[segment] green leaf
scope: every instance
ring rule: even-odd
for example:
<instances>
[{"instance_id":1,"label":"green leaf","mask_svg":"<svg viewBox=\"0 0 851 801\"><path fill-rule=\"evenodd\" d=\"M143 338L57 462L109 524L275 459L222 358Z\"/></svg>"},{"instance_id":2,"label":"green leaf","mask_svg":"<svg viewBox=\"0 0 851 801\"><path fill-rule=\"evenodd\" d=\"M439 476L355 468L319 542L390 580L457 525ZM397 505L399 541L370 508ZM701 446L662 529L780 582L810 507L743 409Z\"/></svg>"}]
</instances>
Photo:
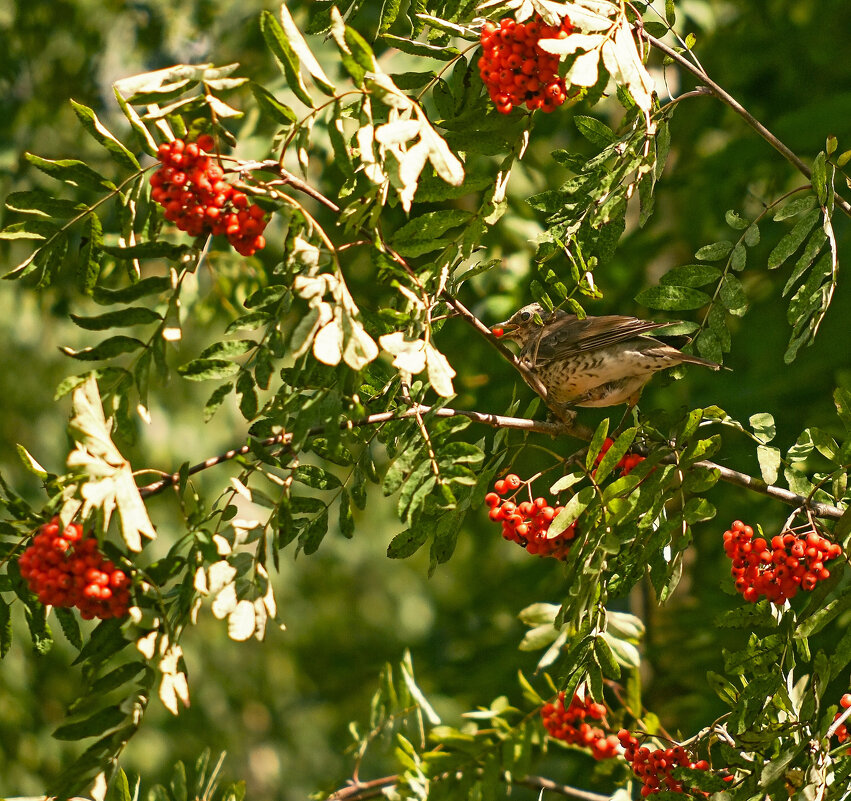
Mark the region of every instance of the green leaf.
<instances>
[{"instance_id":1,"label":"green leaf","mask_svg":"<svg viewBox=\"0 0 851 801\"><path fill-rule=\"evenodd\" d=\"M694 288L700 287L719 279L722 274L719 269L707 264L691 264L674 268L661 277L660 283L664 285L670 285Z\"/></svg>"},{"instance_id":2,"label":"green leaf","mask_svg":"<svg viewBox=\"0 0 851 801\"><path fill-rule=\"evenodd\" d=\"M782 206L774 215L774 221L781 221L810 210L816 205L816 198L812 195L808 195L797 198Z\"/></svg>"},{"instance_id":3,"label":"green leaf","mask_svg":"<svg viewBox=\"0 0 851 801\"><path fill-rule=\"evenodd\" d=\"M687 287L667 285L660 285L643 290L635 297L635 301L650 308L681 311L700 308L710 302L711 298L704 292Z\"/></svg>"},{"instance_id":4,"label":"green leaf","mask_svg":"<svg viewBox=\"0 0 851 801\"><path fill-rule=\"evenodd\" d=\"M247 420L251 420L257 415L258 409L258 399L255 387L254 379L250 371L246 370L242 370L239 375L236 382L236 390L240 397L239 407L241 415Z\"/></svg>"},{"instance_id":5,"label":"green leaf","mask_svg":"<svg viewBox=\"0 0 851 801\"><path fill-rule=\"evenodd\" d=\"M232 357L242 355L257 347L257 342L250 339L240 339L238 340L227 340L212 344L206 348L201 352L200 357L205 359L215 357Z\"/></svg>"},{"instance_id":6,"label":"green leaf","mask_svg":"<svg viewBox=\"0 0 851 801\"><path fill-rule=\"evenodd\" d=\"M585 487L576 494L572 496L563 509L552 522L548 530L548 537L552 538L558 536L574 522L590 504L596 496L594 487Z\"/></svg>"},{"instance_id":7,"label":"green leaf","mask_svg":"<svg viewBox=\"0 0 851 801\"><path fill-rule=\"evenodd\" d=\"M618 679L621 675L621 669L609 644L603 636L599 636L594 639L594 653L605 677L612 679Z\"/></svg>"},{"instance_id":8,"label":"green leaf","mask_svg":"<svg viewBox=\"0 0 851 801\"><path fill-rule=\"evenodd\" d=\"M5 205L8 209L22 213L35 214L50 218L68 218L76 216L86 210L86 205L69 200L54 198L41 190L13 192L6 198Z\"/></svg>"},{"instance_id":9,"label":"green leaf","mask_svg":"<svg viewBox=\"0 0 851 801\"><path fill-rule=\"evenodd\" d=\"M164 241L150 241L130 246L104 246L102 251L114 257L125 260L133 260L147 258L164 258L170 260L178 260L193 249L186 245L174 245Z\"/></svg>"},{"instance_id":10,"label":"green leaf","mask_svg":"<svg viewBox=\"0 0 851 801\"><path fill-rule=\"evenodd\" d=\"M55 224L41 219L29 219L24 221L11 224L5 227L0 233L0 239L5 240L17 240L21 239L38 240L46 240L59 233L59 230Z\"/></svg>"},{"instance_id":11,"label":"green leaf","mask_svg":"<svg viewBox=\"0 0 851 801\"><path fill-rule=\"evenodd\" d=\"M87 228L80 254L78 266L77 283L81 291L91 294L97 283L101 268L100 257L103 246L103 231L101 221L95 213L87 214Z\"/></svg>"},{"instance_id":12,"label":"green leaf","mask_svg":"<svg viewBox=\"0 0 851 801\"><path fill-rule=\"evenodd\" d=\"M774 484L777 480L782 460L780 450L776 448L763 445L757 446L757 456L763 480L768 484Z\"/></svg>"},{"instance_id":13,"label":"green leaf","mask_svg":"<svg viewBox=\"0 0 851 801\"><path fill-rule=\"evenodd\" d=\"M388 44L403 52L413 55L433 58L442 61L449 61L454 59L460 55L459 51L453 47L435 46L407 38L386 33L381 36Z\"/></svg>"},{"instance_id":14,"label":"green leaf","mask_svg":"<svg viewBox=\"0 0 851 801\"><path fill-rule=\"evenodd\" d=\"M53 611L67 640L78 650L82 648L82 638L79 625L75 615L70 609L61 607L54 607Z\"/></svg>"},{"instance_id":15,"label":"green leaf","mask_svg":"<svg viewBox=\"0 0 851 801\"><path fill-rule=\"evenodd\" d=\"M725 258L729 254L732 249L732 243L725 241L719 241L702 247L695 253L695 257L702 261L718 261Z\"/></svg>"},{"instance_id":16,"label":"green leaf","mask_svg":"<svg viewBox=\"0 0 851 801\"><path fill-rule=\"evenodd\" d=\"M747 298L740 280L731 273L727 273L723 277L720 284L720 289L719 296L721 301L730 313L741 317L747 311L748 305Z\"/></svg>"},{"instance_id":17,"label":"green leaf","mask_svg":"<svg viewBox=\"0 0 851 801\"><path fill-rule=\"evenodd\" d=\"M178 373L189 380L198 381L226 378L234 375L240 371L240 365L224 359L205 359L200 358L191 361L177 368Z\"/></svg>"},{"instance_id":18,"label":"green leaf","mask_svg":"<svg viewBox=\"0 0 851 801\"><path fill-rule=\"evenodd\" d=\"M335 93L335 88L316 59L294 21L286 4L282 3L280 10L281 23L288 43L296 57L296 63L300 63L308 71L317 87L328 96L333 97Z\"/></svg>"},{"instance_id":19,"label":"green leaf","mask_svg":"<svg viewBox=\"0 0 851 801\"><path fill-rule=\"evenodd\" d=\"M740 241L734 247L729 259L730 267L736 272L743 270L747 262L747 251L744 245Z\"/></svg>"},{"instance_id":20,"label":"green leaf","mask_svg":"<svg viewBox=\"0 0 851 801\"><path fill-rule=\"evenodd\" d=\"M109 783L108 790L105 801L133 801L128 780L124 770L119 768L117 772Z\"/></svg>"},{"instance_id":21,"label":"green leaf","mask_svg":"<svg viewBox=\"0 0 851 801\"><path fill-rule=\"evenodd\" d=\"M56 739L72 741L103 734L125 722L127 715L116 705L102 709L82 721L66 724L56 729L52 734Z\"/></svg>"},{"instance_id":22,"label":"green leaf","mask_svg":"<svg viewBox=\"0 0 851 801\"><path fill-rule=\"evenodd\" d=\"M79 186L97 191L108 190L117 190L115 184L102 176L82 161L73 159L59 160L53 160L45 159L30 153L25 153L24 156L27 161L38 169L56 179L75 186Z\"/></svg>"},{"instance_id":23,"label":"green leaf","mask_svg":"<svg viewBox=\"0 0 851 801\"><path fill-rule=\"evenodd\" d=\"M251 294L243 303L245 308L254 309L260 309L274 306L289 295L290 291L287 286L280 284L275 284L263 288Z\"/></svg>"},{"instance_id":24,"label":"green leaf","mask_svg":"<svg viewBox=\"0 0 851 801\"><path fill-rule=\"evenodd\" d=\"M412 219L396 231L389 241L393 247L399 249L411 244L415 245L423 241L436 239L449 230L467 224L473 216L472 212L455 209L429 212Z\"/></svg>"},{"instance_id":25,"label":"green leaf","mask_svg":"<svg viewBox=\"0 0 851 801\"><path fill-rule=\"evenodd\" d=\"M61 352L72 358L83 361L98 361L113 358L119 355L132 352L145 347L145 343L135 338L122 335L118 335L108 338L94 346L76 351L67 347L60 347Z\"/></svg>"},{"instance_id":26,"label":"green leaf","mask_svg":"<svg viewBox=\"0 0 851 801\"><path fill-rule=\"evenodd\" d=\"M53 636L50 631L50 626L47 625L47 610L36 600L31 607L28 603L24 605L24 613L36 653L45 654L50 650L53 645Z\"/></svg>"},{"instance_id":27,"label":"green leaf","mask_svg":"<svg viewBox=\"0 0 851 801\"><path fill-rule=\"evenodd\" d=\"M121 629L124 621L112 618L101 622L94 630L80 652L74 660L71 665L86 663L93 665L101 664L128 645L129 641L125 638Z\"/></svg>"},{"instance_id":28,"label":"green leaf","mask_svg":"<svg viewBox=\"0 0 851 801\"><path fill-rule=\"evenodd\" d=\"M387 557L393 559L402 559L407 558L415 553L428 539L431 534L427 526L415 524L409 529L401 532L394 537L389 544L387 550Z\"/></svg>"},{"instance_id":29,"label":"green leaf","mask_svg":"<svg viewBox=\"0 0 851 801\"><path fill-rule=\"evenodd\" d=\"M300 71L300 62L281 25L269 10L262 12L260 22L261 31L268 47L275 57L286 78L287 84L291 91L306 105L313 108L314 103L303 82Z\"/></svg>"},{"instance_id":30,"label":"green leaf","mask_svg":"<svg viewBox=\"0 0 851 801\"><path fill-rule=\"evenodd\" d=\"M253 94L260 110L273 119L279 124L285 126L293 125L298 122L298 118L294 111L286 105L278 100L273 94L260 85L253 82L250 82L249 87Z\"/></svg>"},{"instance_id":31,"label":"green leaf","mask_svg":"<svg viewBox=\"0 0 851 801\"><path fill-rule=\"evenodd\" d=\"M92 317L86 317L70 314L71 320L78 326L84 329L94 331L105 330L116 327L123 327L135 325L143 325L163 320L161 315L146 307L130 307Z\"/></svg>"},{"instance_id":32,"label":"green leaf","mask_svg":"<svg viewBox=\"0 0 851 801\"><path fill-rule=\"evenodd\" d=\"M768 263L768 269L775 269L781 266L801 245L821 216L821 209L812 209L796 223L792 230L783 237L769 254Z\"/></svg>"},{"instance_id":33,"label":"green leaf","mask_svg":"<svg viewBox=\"0 0 851 801\"><path fill-rule=\"evenodd\" d=\"M796 745L792 742L791 747L787 747L778 755L774 755L770 761L766 762L760 775L759 784L760 788L767 788L775 782L783 777L787 767L797 755L801 753L808 744L803 741Z\"/></svg>"},{"instance_id":34,"label":"green leaf","mask_svg":"<svg viewBox=\"0 0 851 801\"><path fill-rule=\"evenodd\" d=\"M116 162L131 170L141 170L140 165L135 157L100 121L92 109L71 99L70 102L73 109L86 131L112 155Z\"/></svg>"},{"instance_id":35,"label":"green leaf","mask_svg":"<svg viewBox=\"0 0 851 801\"><path fill-rule=\"evenodd\" d=\"M328 509L324 508L322 512L308 524L299 536L299 542L302 548L303 552L307 555L314 553L318 548L328 529Z\"/></svg>"},{"instance_id":36,"label":"green leaf","mask_svg":"<svg viewBox=\"0 0 851 801\"><path fill-rule=\"evenodd\" d=\"M756 438L763 443L767 443L771 441L776 434L776 426L774 418L770 413L756 413L749 418L749 423L753 430Z\"/></svg>"},{"instance_id":37,"label":"green leaf","mask_svg":"<svg viewBox=\"0 0 851 801\"><path fill-rule=\"evenodd\" d=\"M340 495L339 510L339 516L338 521L340 532L347 538L352 538L355 529L355 525L350 503L349 493L344 490Z\"/></svg>"},{"instance_id":38,"label":"green leaf","mask_svg":"<svg viewBox=\"0 0 851 801\"><path fill-rule=\"evenodd\" d=\"M333 8L331 13L332 19L332 27L331 32L340 51L343 66L352 78L356 85L362 86L364 77L369 72L377 72L378 68L372 49L363 37L355 30L344 23L337 8Z\"/></svg>"},{"instance_id":39,"label":"green leaf","mask_svg":"<svg viewBox=\"0 0 851 801\"><path fill-rule=\"evenodd\" d=\"M825 206L827 202L827 198L829 189L827 181L827 172L826 155L822 150L814 159L812 171L812 184L821 206Z\"/></svg>"},{"instance_id":40,"label":"green leaf","mask_svg":"<svg viewBox=\"0 0 851 801\"><path fill-rule=\"evenodd\" d=\"M231 382L222 385L216 388L204 406L204 421L208 422L214 415L221 406L225 399L231 392L235 385Z\"/></svg>"},{"instance_id":41,"label":"green leaf","mask_svg":"<svg viewBox=\"0 0 851 801\"><path fill-rule=\"evenodd\" d=\"M618 462L626 454L633 442L637 431L635 427L627 429L621 433L603 457L596 469L594 478L598 484L602 483L608 476L615 467Z\"/></svg>"},{"instance_id":42,"label":"green leaf","mask_svg":"<svg viewBox=\"0 0 851 801\"><path fill-rule=\"evenodd\" d=\"M725 222L733 228L737 230L745 230L750 223L750 221L742 217L734 210L728 210L725 215Z\"/></svg>"},{"instance_id":43,"label":"green leaf","mask_svg":"<svg viewBox=\"0 0 851 801\"><path fill-rule=\"evenodd\" d=\"M597 427L590 441L585 457L585 468L589 471L592 469L597 457L601 451L608 433L608 427L610 422L608 418L604 418Z\"/></svg>"},{"instance_id":44,"label":"green leaf","mask_svg":"<svg viewBox=\"0 0 851 801\"><path fill-rule=\"evenodd\" d=\"M124 288L113 290L100 287L95 287L92 294L93 300L101 305L106 305L132 302L148 295L162 293L172 288L171 278L164 276L153 276L141 280Z\"/></svg>"},{"instance_id":45,"label":"green leaf","mask_svg":"<svg viewBox=\"0 0 851 801\"><path fill-rule=\"evenodd\" d=\"M335 489L342 486L340 480L334 475L321 467L313 465L300 465L292 471L292 476L293 480L304 484L314 489L321 490Z\"/></svg>"},{"instance_id":46,"label":"green leaf","mask_svg":"<svg viewBox=\"0 0 851 801\"><path fill-rule=\"evenodd\" d=\"M111 691L125 684L131 680L141 671L147 669L146 664L142 661L130 661L115 668L102 676L92 683L88 690L88 694L93 697L102 696Z\"/></svg>"},{"instance_id":47,"label":"green leaf","mask_svg":"<svg viewBox=\"0 0 851 801\"><path fill-rule=\"evenodd\" d=\"M682 514L684 520L690 525L714 518L716 511L715 506L704 498L693 497L688 499L683 509Z\"/></svg>"},{"instance_id":48,"label":"green leaf","mask_svg":"<svg viewBox=\"0 0 851 801\"><path fill-rule=\"evenodd\" d=\"M607 147L615 142L619 139L610 128L598 119L588 116L578 115L574 117L574 123L580 134L590 142L600 147Z\"/></svg>"},{"instance_id":49,"label":"green leaf","mask_svg":"<svg viewBox=\"0 0 851 801\"><path fill-rule=\"evenodd\" d=\"M3 599L0 595L0 659L4 658L11 647L12 639L11 616L8 604Z\"/></svg>"}]
</instances>

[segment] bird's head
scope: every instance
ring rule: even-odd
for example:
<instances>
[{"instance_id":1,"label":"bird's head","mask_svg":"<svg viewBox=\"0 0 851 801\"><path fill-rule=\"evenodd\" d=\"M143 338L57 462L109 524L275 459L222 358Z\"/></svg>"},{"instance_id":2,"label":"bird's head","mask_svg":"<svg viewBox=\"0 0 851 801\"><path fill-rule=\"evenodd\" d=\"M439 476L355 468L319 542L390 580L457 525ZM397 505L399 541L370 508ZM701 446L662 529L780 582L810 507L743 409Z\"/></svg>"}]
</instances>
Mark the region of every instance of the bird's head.
<instances>
[{"instance_id":1,"label":"bird's head","mask_svg":"<svg viewBox=\"0 0 851 801\"><path fill-rule=\"evenodd\" d=\"M518 310L507 320L492 327L491 331L495 336L514 341L523 346L526 341L539 334L541 325L554 314L559 314L559 312L548 313L539 303L531 303Z\"/></svg>"}]
</instances>

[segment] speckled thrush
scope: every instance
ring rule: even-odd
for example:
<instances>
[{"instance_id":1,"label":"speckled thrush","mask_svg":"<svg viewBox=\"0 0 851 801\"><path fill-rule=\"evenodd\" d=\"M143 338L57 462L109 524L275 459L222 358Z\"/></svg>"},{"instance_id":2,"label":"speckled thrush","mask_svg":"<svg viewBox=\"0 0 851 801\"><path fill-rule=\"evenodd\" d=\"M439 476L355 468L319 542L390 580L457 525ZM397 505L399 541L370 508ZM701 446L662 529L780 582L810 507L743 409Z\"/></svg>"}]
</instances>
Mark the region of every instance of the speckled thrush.
<instances>
[{"instance_id":1,"label":"speckled thrush","mask_svg":"<svg viewBox=\"0 0 851 801\"><path fill-rule=\"evenodd\" d=\"M604 407L627 403L634 406L644 386L656 372L685 362L720 370L720 365L706 359L684 353L646 334L671 324L642 320L634 317L612 315L580 319L575 315L559 310L547 313L537 302L523 307L508 320L491 328L494 333L517 343L520 347L519 359L538 377L547 390L549 400L564 406ZM535 315L539 316L544 325L536 322Z\"/></svg>"}]
</instances>

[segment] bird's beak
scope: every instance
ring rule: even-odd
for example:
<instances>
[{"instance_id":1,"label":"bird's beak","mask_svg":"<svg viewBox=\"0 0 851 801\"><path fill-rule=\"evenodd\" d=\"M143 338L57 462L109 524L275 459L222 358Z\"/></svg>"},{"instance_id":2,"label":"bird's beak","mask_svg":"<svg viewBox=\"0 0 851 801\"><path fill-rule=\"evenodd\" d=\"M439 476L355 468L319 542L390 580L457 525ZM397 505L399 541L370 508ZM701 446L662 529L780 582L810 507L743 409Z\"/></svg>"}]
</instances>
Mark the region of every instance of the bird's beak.
<instances>
[{"instance_id":1,"label":"bird's beak","mask_svg":"<svg viewBox=\"0 0 851 801\"><path fill-rule=\"evenodd\" d=\"M519 328L519 326L508 321L504 321L491 327L491 332L496 338L509 337Z\"/></svg>"}]
</instances>

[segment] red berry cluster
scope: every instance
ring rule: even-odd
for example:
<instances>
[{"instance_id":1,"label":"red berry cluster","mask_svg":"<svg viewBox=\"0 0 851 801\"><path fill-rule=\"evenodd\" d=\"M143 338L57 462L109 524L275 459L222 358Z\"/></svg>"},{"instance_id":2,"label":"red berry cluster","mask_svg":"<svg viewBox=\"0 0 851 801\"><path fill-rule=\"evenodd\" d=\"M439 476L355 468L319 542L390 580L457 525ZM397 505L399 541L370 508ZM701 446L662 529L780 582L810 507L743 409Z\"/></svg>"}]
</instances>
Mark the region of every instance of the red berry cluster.
<instances>
[{"instance_id":1,"label":"red berry cluster","mask_svg":"<svg viewBox=\"0 0 851 801\"><path fill-rule=\"evenodd\" d=\"M606 732L589 721L602 721L607 711L605 705L594 702L591 698L582 699L576 694L568 706L564 706L565 692L560 692L555 703L546 703L541 710L543 724L551 737L576 745L590 748L595 759L600 760L614 757L621 751L617 737Z\"/></svg>"},{"instance_id":2,"label":"red berry cluster","mask_svg":"<svg viewBox=\"0 0 851 801\"><path fill-rule=\"evenodd\" d=\"M835 734L838 742L842 744L851 739L846 722L841 725L836 729ZM851 693L845 693L841 698L839 704L843 711L837 712L834 718L834 721L841 717L845 710L851 707ZM848 748L845 753L851 756L851 748Z\"/></svg>"},{"instance_id":3,"label":"red berry cluster","mask_svg":"<svg viewBox=\"0 0 851 801\"><path fill-rule=\"evenodd\" d=\"M498 27L492 22L485 22L481 34L482 54L478 61L480 75L499 113L508 114L514 107L524 105L530 110L539 109L550 113L567 99L567 86L557 72L560 57L543 51L538 45L540 39L565 38L574 30L566 16L559 27L548 26L537 16L534 21L523 24L509 18L502 19Z\"/></svg>"},{"instance_id":4,"label":"red berry cluster","mask_svg":"<svg viewBox=\"0 0 851 801\"><path fill-rule=\"evenodd\" d=\"M224 171L208 153L214 146L214 141L210 135L203 135L194 142L186 142L180 138L159 146L158 156L162 166L149 178L152 187L151 198L165 208L164 216L181 230L195 236L208 232L217 235L225 235L238 253L248 257L266 246L262 234L267 223L263 209L250 202L246 194L237 190L224 179Z\"/></svg>"},{"instance_id":5,"label":"red berry cluster","mask_svg":"<svg viewBox=\"0 0 851 801\"><path fill-rule=\"evenodd\" d=\"M576 537L576 523L574 522L556 537L548 538L548 529L553 519L562 511L563 507L549 505L543 497L517 503L510 499L504 501L500 500L500 495L509 495L513 498L524 482L515 474L510 474L496 482L494 486L495 492L487 493L485 500L490 509L489 516L492 521L502 521L503 536L506 540L513 541L525 548L529 554L565 559L569 552L569 542Z\"/></svg>"},{"instance_id":6,"label":"red berry cluster","mask_svg":"<svg viewBox=\"0 0 851 801\"><path fill-rule=\"evenodd\" d=\"M621 476L626 476L639 464L646 458L637 454L627 453L617 463L616 468L620 468L621 472ZM599 465L605 455L615 442L610 438L606 438L598 455L595 460L595 466Z\"/></svg>"},{"instance_id":7,"label":"red berry cluster","mask_svg":"<svg viewBox=\"0 0 851 801\"><path fill-rule=\"evenodd\" d=\"M681 746L651 750L644 746L640 746L638 739L626 730L621 730L616 737L624 749L624 757L631 767L636 776L642 780L644 785L641 790L641 796L645 797L666 790L671 792L686 793L706 797L708 793L686 787L672 776L672 771L679 766L699 770L708 770L709 765L706 760L692 761L686 749ZM733 777L725 777L726 781Z\"/></svg>"},{"instance_id":8,"label":"red berry cluster","mask_svg":"<svg viewBox=\"0 0 851 801\"><path fill-rule=\"evenodd\" d=\"M811 591L819 581L829 578L831 572L824 566L825 562L842 554L841 546L828 540L811 530L801 535L788 531L774 537L769 544L763 537L754 537L753 528L738 520L723 534L725 551L732 560L731 573L735 581L735 585L746 601L755 602L763 595L778 606L794 597L800 589Z\"/></svg>"},{"instance_id":9,"label":"red berry cluster","mask_svg":"<svg viewBox=\"0 0 851 801\"><path fill-rule=\"evenodd\" d=\"M71 524L61 532L58 518L42 526L19 560L20 573L42 604L63 607L78 607L84 619L121 617L126 616L130 601L128 576L99 552L97 538L85 536L79 524Z\"/></svg>"}]
</instances>

